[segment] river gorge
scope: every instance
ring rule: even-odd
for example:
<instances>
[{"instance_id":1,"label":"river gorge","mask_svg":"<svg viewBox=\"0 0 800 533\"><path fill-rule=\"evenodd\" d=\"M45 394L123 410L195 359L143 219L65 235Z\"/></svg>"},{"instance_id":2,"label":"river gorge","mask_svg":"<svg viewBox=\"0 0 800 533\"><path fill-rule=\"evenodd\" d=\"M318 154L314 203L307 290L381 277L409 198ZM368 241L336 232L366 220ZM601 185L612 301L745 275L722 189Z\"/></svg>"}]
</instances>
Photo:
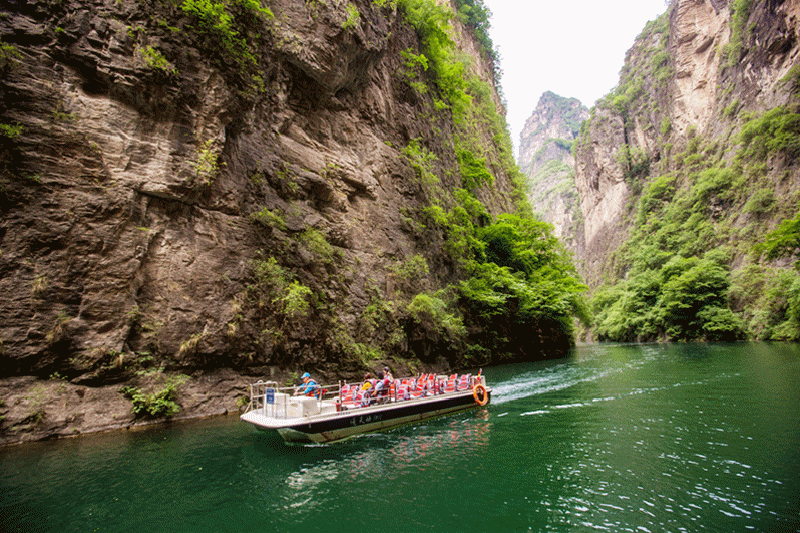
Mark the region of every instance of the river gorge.
<instances>
[{"instance_id":1,"label":"river gorge","mask_svg":"<svg viewBox=\"0 0 800 533\"><path fill-rule=\"evenodd\" d=\"M794 344L747 343L651 345L598 344L577 347L569 357L557 361L513 364L483 369L494 392L490 406L328 446L291 446L259 433L233 416L3 448L0 452L0 515L7 531L311 531L389 528L399 531L752 531L791 532L800 528L800 347Z\"/></svg>"}]
</instances>

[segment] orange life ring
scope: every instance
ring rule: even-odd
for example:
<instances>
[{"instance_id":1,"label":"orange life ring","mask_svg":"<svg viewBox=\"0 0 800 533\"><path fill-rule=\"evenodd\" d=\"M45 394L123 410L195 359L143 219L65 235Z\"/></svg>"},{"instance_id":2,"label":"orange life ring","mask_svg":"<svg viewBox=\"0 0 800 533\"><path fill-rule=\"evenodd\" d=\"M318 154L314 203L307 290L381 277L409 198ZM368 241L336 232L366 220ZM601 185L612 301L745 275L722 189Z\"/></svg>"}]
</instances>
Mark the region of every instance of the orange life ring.
<instances>
[{"instance_id":1,"label":"orange life ring","mask_svg":"<svg viewBox=\"0 0 800 533\"><path fill-rule=\"evenodd\" d=\"M485 406L489 400L486 388L481 384L476 384L473 389L473 396L477 404L481 406ZM479 398L479 390L482 391Z\"/></svg>"}]
</instances>

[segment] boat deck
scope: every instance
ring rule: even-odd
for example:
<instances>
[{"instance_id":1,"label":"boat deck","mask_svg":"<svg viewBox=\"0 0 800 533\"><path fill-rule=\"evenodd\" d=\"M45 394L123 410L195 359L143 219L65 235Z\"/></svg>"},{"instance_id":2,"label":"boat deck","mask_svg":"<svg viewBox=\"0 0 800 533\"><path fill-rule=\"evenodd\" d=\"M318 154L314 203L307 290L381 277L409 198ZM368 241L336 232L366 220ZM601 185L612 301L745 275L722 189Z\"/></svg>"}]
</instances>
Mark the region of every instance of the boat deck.
<instances>
[{"instance_id":1,"label":"boat deck","mask_svg":"<svg viewBox=\"0 0 800 533\"><path fill-rule=\"evenodd\" d=\"M488 403L490 394L483 377L467 375L461 384L445 376L440 380L435 378L427 379L420 383L415 379L395 380L389 388L366 396L361 389L361 384L322 386L318 397L296 396L293 388L279 388L275 382L259 382L251 386L251 402L241 419L262 430L277 430L285 440L292 442L326 442L348 437L356 434L379 430Z\"/></svg>"}]
</instances>

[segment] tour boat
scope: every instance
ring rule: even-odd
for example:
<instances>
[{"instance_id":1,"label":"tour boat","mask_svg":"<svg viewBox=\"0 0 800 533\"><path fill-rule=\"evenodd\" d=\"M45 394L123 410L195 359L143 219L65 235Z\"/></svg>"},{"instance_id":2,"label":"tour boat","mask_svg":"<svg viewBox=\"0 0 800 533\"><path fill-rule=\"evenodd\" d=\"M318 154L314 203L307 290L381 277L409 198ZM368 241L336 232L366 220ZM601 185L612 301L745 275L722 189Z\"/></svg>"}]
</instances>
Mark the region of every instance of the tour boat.
<instances>
[{"instance_id":1,"label":"tour boat","mask_svg":"<svg viewBox=\"0 0 800 533\"><path fill-rule=\"evenodd\" d=\"M433 374L394 380L382 388L373 386L366 393L361 383L320 386L315 396L296 395L293 387L279 388L274 381L260 381L251 385L250 403L241 419L264 431L277 431L287 443L325 443L341 440L360 434L383 430L425 419L489 404L491 391L481 373L474 376L469 374L444 376Z\"/></svg>"}]
</instances>

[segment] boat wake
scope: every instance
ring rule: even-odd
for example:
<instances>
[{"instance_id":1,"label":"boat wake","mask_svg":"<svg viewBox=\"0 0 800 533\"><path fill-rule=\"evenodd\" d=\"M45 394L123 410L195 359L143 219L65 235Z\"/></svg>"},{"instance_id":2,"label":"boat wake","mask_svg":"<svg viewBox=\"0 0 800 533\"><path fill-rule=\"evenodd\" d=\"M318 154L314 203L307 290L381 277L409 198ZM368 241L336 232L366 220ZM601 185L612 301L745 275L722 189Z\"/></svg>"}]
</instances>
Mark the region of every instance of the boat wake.
<instances>
[{"instance_id":1,"label":"boat wake","mask_svg":"<svg viewBox=\"0 0 800 533\"><path fill-rule=\"evenodd\" d=\"M493 388L492 403L496 405L510 402L528 397L570 388L580 383L594 381L602 378L613 372L613 370L604 370L597 372L588 372L584 369L564 363L545 370L534 371L521 374L507 381L496 384Z\"/></svg>"}]
</instances>

